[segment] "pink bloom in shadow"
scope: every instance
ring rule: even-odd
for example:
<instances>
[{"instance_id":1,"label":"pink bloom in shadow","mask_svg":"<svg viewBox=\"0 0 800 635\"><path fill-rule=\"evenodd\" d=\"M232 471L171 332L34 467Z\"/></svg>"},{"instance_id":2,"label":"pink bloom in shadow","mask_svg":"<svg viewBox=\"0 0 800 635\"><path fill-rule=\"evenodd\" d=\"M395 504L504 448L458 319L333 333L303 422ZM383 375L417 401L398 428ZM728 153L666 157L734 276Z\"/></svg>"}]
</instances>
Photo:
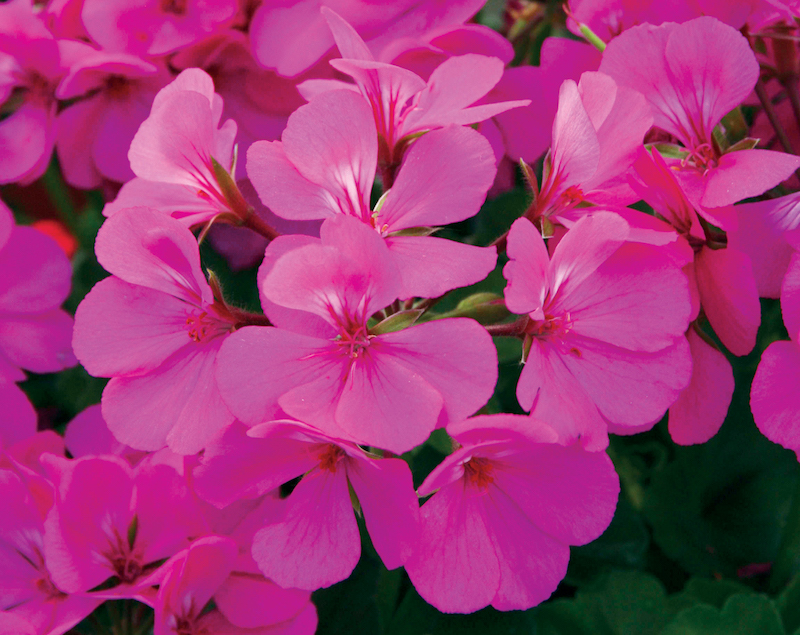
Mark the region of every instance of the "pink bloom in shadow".
<instances>
[{"instance_id":1,"label":"pink bloom in shadow","mask_svg":"<svg viewBox=\"0 0 800 635\"><path fill-rule=\"evenodd\" d=\"M352 443L331 437L305 424L294 421L276 421L258 425L248 431L242 424L233 424L217 442L209 447L200 466L195 472L197 490L200 496L217 505L226 505L242 496L253 497L272 490L302 474L302 479L285 501L267 503L253 528L252 556L261 571L281 586L312 590L330 585L349 576L360 557L361 544L350 489L354 492L374 546L387 568L392 569L402 565L410 555L417 538L418 505L407 464L399 459L378 459Z\"/></svg>"},{"instance_id":2,"label":"pink bloom in shadow","mask_svg":"<svg viewBox=\"0 0 800 635\"><path fill-rule=\"evenodd\" d=\"M525 610L548 599L566 573L570 545L583 545L595 539L605 530L614 514L620 485L611 461L603 452L588 452L578 444L560 445L555 431L535 418L510 415L481 416L448 425L448 431L461 446L427 477L417 492L422 496L434 495L420 509L420 540L412 558L405 565L414 586L424 599L444 613L470 613L490 604L500 610Z\"/></svg>"}]
</instances>

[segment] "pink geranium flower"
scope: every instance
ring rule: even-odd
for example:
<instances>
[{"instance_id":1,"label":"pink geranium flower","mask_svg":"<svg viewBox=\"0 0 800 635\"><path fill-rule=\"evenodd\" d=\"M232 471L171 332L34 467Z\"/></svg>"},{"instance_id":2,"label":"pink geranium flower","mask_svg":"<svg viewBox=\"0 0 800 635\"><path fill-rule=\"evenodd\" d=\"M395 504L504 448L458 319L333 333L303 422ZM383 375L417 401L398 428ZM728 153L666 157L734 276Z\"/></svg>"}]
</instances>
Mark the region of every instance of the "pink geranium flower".
<instances>
[{"instance_id":1,"label":"pink geranium flower","mask_svg":"<svg viewBox=\"0 0 800 635\"><path fill-rule=\"evenodd\" d=\"M239 329L222 348L218 364L218 380L227 404L238 418L249 424L260 423L277 414L277 408L334 436L403 453L425 440L437 423L470 415L490 398L496 377L496 352L486 331L474 321L466 319L439 320L392 332L371 329L369 318L397 299L402 282L386 245L375 232L354 219L341 215L323 222L320 241L303 237L282 237L271 243L263 269L272 266L260 283L262 293L277 311L266 305L268 318L282 328L256 327ZM281 255L275 262L270 256L271 249Z\"/></svg>"},{"instance_id":2,"label":"pink geranium flower","mask_svg":"<svg viewBox=\"0 0 800 635\"><path fill-rule=\"evenodd\" d=\"M232 421L233 416L221 399L214 376L216 357L222 343L239 321L241 315L234 315L208 284L201 268L196 238L178 221L146 207L124 210L105 222L97 237L96 252L99 262L114 275L97 284L78 307L74 340L76 354L88 371L94 375L112 377L103 394L103 414L111 431L119 441L137 449L153 451L167 445L180 454L195 454L216 433Z\"/></svg>"},{"instance_id":3,"label":"pink geranium flower","mask_svg":"<svg viewBox=\"0 0 800 635\"><path fill-rule=\"evenodd\" d=\"M252 497L268 492L299 476L304 477L284 502L269 504L252 537L252 556L262 572L281 586L312 590L330 585L346 578L358 562L361 544L349 488L354 491L373 543L386 567L392 569L402 565L410 555L417 538L418 505L407 464L399 459L379 459L366 453L355 444L328 436L311 427L296 421L274 421L256 426L248 431L242 424L234 424L214 443L208 447L201 465L194 473L198 495L217 505L226 505L243 496Z\"/></svg>"},{"instance_id":4,"label":"pink geranium flower","mask_svg":"<svg viewBox=\"0 0 800 635\"><path fill-rule=\"evenodd\" d=\"M55 372L74 365L76 361L71 349L72 319L66 312L59 308L69 294L71 282L71 266L64 253L53 239L30 227L16 226L10 210L0 200L0 381L14 382L26 379L22 369L40 373Z\"/></svg>"},{"instance_id":5,"label":"pink geranium flower","mask_svg":"<svg viewBox=\"0 0 800 635\"><path fill-rule=\"evenodd\" d=\"M81 19L90 37L106 50L137 54L162 55L181 48L215 32L234 17L238 8L238 0L84 0L81 12Z\"/></svg>"},{"instance_id":6,"label":"pink geranium flower","mask_svg":"<svg viewBox=\"0 0 800 635\"><path fill-rule=\"evenodd\" d=\"M150 580L160 586L155 602L154 635L182 635L186 633L218 633L228 635L313 635L317 625L316 610L307 595L294 590L284 590L267 580L248 574L240 574L235 570L237 562L237 545L232 539L219 536L209 536L195 541L191 546L172 557ZM212 598L215 606L209 610L205 610Z\"/></svg>"},{"instance_id":7,"label":"pink geranium flower","mask_svg":"<svg viewBox=\"0 0 800 635\"><path fill-rule=\"evenodd\" d=\"M610 459L602 452L588 452L576 444L565 446L557 443L558 433L537 419L512 415L481 416L448 425L448 431L461 446L428 476L417 492L422 496L433 495L421 508L421 541L405 567L416 589L425 600L444 612L472 612L490 604L500 610L527 609L547 599L566 573L570 545L582 545L595 539L605 530L613 516L619 491L619 481Z\"/></svg>"},{"instance_id":8,"label":"pink geranium flower","mask_svg":"<svg viewBox=\"0 0 800 635\"><path fill-rule=\"evenodd\" d=\"M147 589L141 582L153 564L171 556L188 545L193 538L207 531L203 518L183 479L169 466L143 463L135 470L126 462L115 457L89 457L81 459L53 461L53 468L60 474L56 501L45 522L44 554L56 586L68 593L86 592L115 576L118 585L102 592L102 597L138 597Z\"/></svg>"},{"instance_id":9,"label":"pink geranium flower","mask_svg":"<svg viewBox=\"0 0 800 635\"><path fill-rule=\"evenodd\" d=\"M452 124L464 125L476 123L513 108L528 105L528 100L476 105L497 83L503 74L504 63L500 58L469 54L447 58L434 70L426 81L410 70L391 64L376 61L370 50L350 24L332 10L322 7L322 13L328 23L342 57L329 62L335 69L351 77L354 81L357 89L371 104L379 139L379 161L385 173L398 167L408 145L417 134ZM308 100L326 90L351 88L351 85L331 80L311 80L298 86L301 92Z\"/></svg>"},{"instance_id":10,"label":"pink geranium flower","mask_svg":"<svg viewBox=\"0 0 800 635\"><path fill-rule=\"evenodd\" d=\"M325 218L340 215L354 216L383 238L401 274L403 286L398 295L402 299L413 297L436 297L451 289L479 282L492 270L496 261L496 251L429 236L432 231L422 227L442 225L463 220L477 213L494 178L495 162L491 146L479 133L461 126L452 126L430 132L415 141L405 158L395 182L374 211L369 204L378 161L378 141L371 108L361 96L350 91L330 91L319 96L291 116L280 142L256 142L248 152L247 171L262 202L278 215L293 220ZM434 268L438 275L429 275Z\"/></svg>"},{"instance_id":11,"label":"pink geranium flower","mask_svg":"<svg viewBox=\"0 0 800 635\"><path fill-rule=\"evenodd\" d=\"M770 440L792 450L800 456L800 400L797 389L800 378L800 296L800 257L796 252L791 261L782 285L781 306L784 322L792 341L777 341L770 344L763 354L752 383L750 404L756 424L761 432ZM800 238L796 229L787 235L795 250L800 248Z\"/></svg>"},{"instance_id":12,"label":"pink geranium flower","mask_svg":"<svg viewBox=\"0 0 800 635\"><path fill-rule=\"evenodd\" d=\"M526 218L517 220L509 233L507 253L510 259L503 272L509 282L505 292L506 304L512 312L528 316L521 326L525 342L526 359L517 388L519 404L536 417L549 422L568 443L580 437L587 448L604 449L610 424L614 431L639 430L653 426L690 380L691 360L684 333L688 325L691 308L687 279L669 257L650 245L627 242L631 228L616 214L598 212L580 219L561 240L550 259L542 236Z\"/></svg>"},{"instance_id":13,"label":"pink geranium flower","mask_svg":"<svg viewBox=\"0 0 800 635\"><path fill-rule=\"evenodd\" d=\"M3 501L3 511L0 518L0 611L8 611L21 620L29 621L35 628L36 635L60 635L68 631L89 614L103 601L98 598L79 595L68 595L54 583L44 555L44 519L53 501L52 485L42 479L28 480L29 488L19 475L7 469L0 469L0 495Z\"/></svg>"},{"instance_id":14,"label":"pink geranium flower","mask_svg":"<svg viewBox=\"0 0 800 635\"><path fill-rule=\"evenodd\" d=\"M538 224L547 236L552 232L545 225L549 219L560 223L574 222L585 210L576 206L585 202L600 204L627 204L637 199L627 182L626 175L639 152L646 132L652 127L653 119L644 97L633 89L618 85L607 75L597 72L584 72L578 84L568 78L560 87L558 109L553 123L551 151L546 158L542 186L536 190L534 182L534 199L526 213L526 217Z\"/></svg>"},{"instance_id":15,"label":"pink geranium flower","mask_svg":"<svg viewBox=\"0 0 800 635\"><path fill-rule=\"evenodd\" d=\"M60 100L74 102L58 114L58 135L56 146L61 166L67 181L76 187L90 189L98 187L104 178L123 183L134 177L128 158L128 149L139 127L148 116L156 93L169 82L171 76L164 64L155 64L133 55L95 50L87 47L87 52L74 64L57 88L56 95Z\"/></svg>"},{"instance_id":16,"label":"pink geranium flower","mask_svg":"<svg viewBox=\"0 0 800 635\"><path fill-rule=\"evenodd\" d=\"M631 87L643 93L653 110L655 125L675 136L683 145L684 158L676 164L676 172L692 203L709 208L722 207L762 193L789 177L800 165L800 157L766 150L748 149L723 153L713 137L713 131L724 115L744 101L754 87L759 74L758 63L746 39L733 28L711 17L701 17L682 24L667 23L659 27L644 25L629 29L610 43L604 53L600 71L613 77L618 84Z\"/></svg>"},{"instance_id":17,"label":"pink geranium flower","mask_svg":"<svg viewBox=\"0 0 800 635\"><path fill-rule=\"evenodd\" d=\"M32 0L11 0L0 5L0 104L11 106L11 114L4 117L0 124L0 183L32 181L43 174L50 160L55 141L55 124L57 105L54 93L58 82L65 72L56 40L34 12ZM13 95L20 100L18 106L8 99Z\"/></svg>"}]
</instances>

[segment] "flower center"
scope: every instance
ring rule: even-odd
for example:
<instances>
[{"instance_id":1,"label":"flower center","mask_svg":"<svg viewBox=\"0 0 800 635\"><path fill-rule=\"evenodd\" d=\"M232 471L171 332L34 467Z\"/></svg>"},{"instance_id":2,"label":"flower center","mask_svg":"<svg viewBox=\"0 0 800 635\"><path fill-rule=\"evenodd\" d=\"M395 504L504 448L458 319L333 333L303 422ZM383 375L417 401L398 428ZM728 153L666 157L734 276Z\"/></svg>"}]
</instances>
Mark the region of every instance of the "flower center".
<instances>
[{"instance_id":1,"label":"flower center","mask_svg":"<svg viewBox=\"0 0 800 635\"><path fill-rule=\"evenodd\" d=\"M704 143L692 147L689 154L681 160L681 168L688 168L697 170L706 176L710 170L717 167L718 163L717 155L712 147L709 143Z\"/></svg>"},{"instance_id":2,"label":"flower center","mask_svg":"<svg viewBox=\"0 0 800 635\"><path fill-rule=\"evenodd\" d=\"M212 311L197 309L186 316L186 326L189 338L196 343L204 343L220 335L230 332L233 326L231 322L221 319Z\"/></svg>"},{"instance_id":3,"label":"flower center","mask_svg":"<svg viewBox=\"0 0 800 635\"><path fill-rule=\"evenodd\" d=\"M105 91L108 96L114 99L125 99L129 97L132 91L131 90L132 85L129 79L120 75L110 75L105 82Z\"/></svg>"},{"instance_id":4,"label":"flower center","mask_svg":"<svg viewBox=\"0 0 800 635\"><path fill-rule=\"evenodd\" d=\"M188 0L162 0L161 5L162 11L180 16L185 15L187 8Z\"/></svg>"},{"instance_id":5,"label":"flower center","mask_svg":"<svg viewBox=\"0 0 800 635\"><path fill-rule=\"evenodd\" d=\"M559 316L555 316L546 314L544 320L537 320L531 319L525 331L529 335L536 338L549 340L559 338L569 333L573 325L569 311L564 314Z\"/></svg>"},{"instance_id":6,"label":"flower center","mask_svg":"<svg viewBox=\"0 0 800 635\"><path fill-rule=\"evenodd\" d=\"M366 325L350 325L349 328L342 328L335 341L344 355L354 360L360 357L371 345L371 341L375 336L369 334Z\"/></svg>"},{"instance_id":7,"label":"flower center","mask_svg":"<svg viewBox=\"0 0 800 635\"><path fill-rule=\"evenodd\" d=\"M485 490L489 485L493 483L494 479L493 475L494 467L490 460L482 457L472 457L469 461L464 464L465 476L467 482L480 490Z\"/></svg>"},{"instance_id":8,"label":"flower center","mask_svg":"<svg viewBox=\"0 0 800 635\"><path fill-rule=\"evenodd\" d=\"M320 469L335 473L338 462L345 456L344 450L337 446L332 444L327 444L322 450L318 456Z\"/></svg>"}]
</instances>

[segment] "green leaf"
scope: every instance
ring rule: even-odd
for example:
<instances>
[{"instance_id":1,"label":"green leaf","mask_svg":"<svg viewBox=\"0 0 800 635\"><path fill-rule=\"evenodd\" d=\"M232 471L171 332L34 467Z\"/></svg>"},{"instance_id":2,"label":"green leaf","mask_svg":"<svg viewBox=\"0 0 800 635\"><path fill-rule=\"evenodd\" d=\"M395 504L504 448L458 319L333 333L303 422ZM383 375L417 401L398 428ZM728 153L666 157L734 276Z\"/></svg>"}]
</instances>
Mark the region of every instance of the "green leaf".
<instances>
[{"instance_id":1,"label":"green leaf","mask_svg":"<svg viewBox=\"0 0 800 635\"><path fill-rule=\"evenodd\" d=\"M776 605L780 613L785 630L790 633L800 630L800 574L797 574L783 590L780 595L776 598Z\"/></svg>"},{"instance_id":2,"label":"green leaf","mask_svg":"<svg viewBox=\"0 0 800 635\"><path fill-rule=\"evenodd\" d=\"M785 631L781 623L777 608L766 596L755 594L738 594L731 597L726 601L722 610L703 604L698 604L683 611L662 631L662 635L784 635Z\"/></svg>"},{"instance_id":3,"label":"green leaf","mask_svg":"<svg viewBox=\"0 0 800 635\"><path fill-rule=\"evenodd\" d=\"M533 618L531 612L501 612L489 607L475 613L466 615L443 614L423 600L412 587L406 593L387 631L387 635L487 635L496 633L506 635L528 635L532 634Z\"/></svg>"}]
</instances>

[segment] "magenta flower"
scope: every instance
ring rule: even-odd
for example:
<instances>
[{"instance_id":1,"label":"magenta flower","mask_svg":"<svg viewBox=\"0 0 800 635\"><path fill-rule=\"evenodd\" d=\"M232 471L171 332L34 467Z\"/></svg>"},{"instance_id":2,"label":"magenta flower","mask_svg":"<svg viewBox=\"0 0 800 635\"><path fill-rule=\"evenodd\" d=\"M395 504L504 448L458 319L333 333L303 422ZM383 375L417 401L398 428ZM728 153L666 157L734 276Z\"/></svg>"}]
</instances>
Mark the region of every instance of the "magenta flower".
<instances>
[{"instance_id":1,"label":"magenta flower","mask_svg":"<svg viewBox=\"0 0 800 635\"><path fill-rule=\"evenodd\" d=\"M72 335L72 319L66 312L59 308L69 294L71 282L71 266L64 253L53 239L30 227L15 226L11 211L0 200L0 381L21 381L26 379L22 369L40 373L55 372L76 364L70 343Z\"/></svg>"},{"instance_id":2,"label":"magenta flower","mask_svg":"<svg viewBox=\"0 0 800 635\"><path fill-rule=\"evenodd\" d=\"M101 603L101 599L78 594L68 595L55 585L44 554L44 519L53 501L52 485L42 479L27 480L36 486L30 489L18 475L9 470L0 469L0 495L3 501L3 512L0 519L0 611L8 611L21 620L25 620L34 626L37 635L60 635L68 631L89 614Z\"/></svg>"},{"instance_id":3,"label":"magenta flower","mask_svg":"<svg viewBox=\"0 0 800 635\"><path fill-rule=\"evenodd\" d=\"M641 149L644 136L654 122L644 97L633 89L618 85L606 74L595 72L584 72L578 84L568 78L560 87L558 108L552 127L552 147L546 160L542 184L526 214L529 219L541 223L541 217L553 218L563 222L568 218L574 222L585 210L575 208L586 201L601 204L625 204L635 201L637 197L627 183L627 173Z\"/></svg>"},{"instance_id":4,"label":"magenta flower","mask_svg":"<svg viewBox=\"0 0 800 635\"><path fill-rule=\"evenodd\" d=\"M619 492L619 481L610 459L602 452L588 452L579 445L560 446L556 432L536 419L512 415L482 416L448 425L448 431L461 446L428 476L417 492L421 497L435 493L421 508L421 538L412 558L405 565L414 586L425 600L443 612L472 612L490 604L500 610L527 609L547 599L566 573L570 545L583 545L597 538L612 520Z\"/></svg>"},{"instance_id":5,"label":"magenta flower","mask_svg":"<svg viewBox=\"0 0 800 635\"><path fill-rule=\"evenodd\" d=\"M183 479L169 466L144 463L135 470L121 459L105 456L84 458L72 461L62 460L56 464L60 474L57 499L45 522L44 553L55 584L67 593L86 592L113 577L117 578L117 586L101 592L103 597L138 597L147 587L141 583L151 566L188 546L193 538L207 531L203 518Z\"/></svg>"},{"instance_id":6,"label":"magenta flower","mask_svg":"<svg viewBox=\"0 0 800 635\"><path fill-rule=\"evenodd\" d=\"M316 611L307 594L293 590L284 590L267 580L250 575L241 575L236 571L237 545L232 539L218 536L209 536L195 541L191 546L172 557L151 579L159 588L155 603L154 635L179 635L199 633L217 633L227 635L313 635L317 625ZM213 609L204 610L212 599L215 605Z\"/></svg>"},{"instance_id":7,"label":"magenta flower","mask_svg":"<svg viewBox=\"0 0 800 635\"><path fill-rule=\"evenodd\" d=\"M76 354L88 371L97 376L113 377L103 392L103 415L117 440L136 449L153 451L167 445L179 454L195 454L216 433L232 421L233 417L221 399L214 376L217 353L226 335L233 330L238 320L213 292L202 272L196 238L178 221L148 208L133 208L119 213L107 220L98 234L96 252L99 262L114 275L97 284L77 309L74 342Z\"/></svg>"},{"instance_id":8,"label":"magenta flower","mask_svg":"<svg viewBox=\"0 0 800 635\"><path fill-rule=\"evenodd\" d=\"M335 44L329 28L320 11L321 6L334 9L368 39L370 47L376 53L402 37L413 36L450 25L462 24L471 18L483 5L483 0L452 0L448 2L425 0L405 0L376 4L367 0L291 0L278 7L268 3L260 5L253 16L250 28L250 36L255 56L264 67L275 70L282 76L295 77L316 63Z\"/></svg>"},{"instance_id":9,"label":"magenta flower","mask_svg":"<svg viewBox=\"0 0 800 635\"><path fill-rule=\"evenodd\" d=\"M451 289L475 283L482 279L495 267L496 255L495 248L480 248L430 236L421 227L442 225L463 220L477 213L494 178L496 161L489 143L480 134L465 127L453 126L431 132L416 140L407 154L394 184L373 211L369 204L378 158L378 142L371 110L363 98L351 91L332 91L321 95L292 114L280 142L256 142L248 152L247 169L251 180L262 201L277 215L296 220L325 218L343 214L355 217L382 236L402 276L401 300L411 297L436 297Z\"/></svg>"},{"instance_id":10,"label":"magenta flower","mask_svg":"<svg viewBox=\"0 0 800 635\"><path fill-rule=\"evenodd\" d=\"M800 456L800 399L798 395L797 386L800 381L800 305L800 258L795 252L783 282L781 293L781 306L784 322L792 341L778 341L771 343L763 353L752 384L750 404L756 424L761 432L770 440L792 450ZM797 230L787 236L796 250L800 246Z\"/></svg>"},{"instance_id":11,"label":"magenta flower","mask_svg":"<svg viewBox=\"0 0 800 635\"><path fill-rule=\"evenodd\" d=\"M219 128L223 105L221 98L215 93L212 79L203 70L191 68L184 71L156 95L150 114L140 127L133 139L128 154L131 169L138 177L125 184L116 200L104 207L104 214L109 217L122 209L142 205L162 210L190 226L205 222L222 213L244 213L243 209L231 210L231 204L215 174L213 160L228 172L232 169L236 123L229 119ZM246 206L243 201L236 200L237 205Z\"/></svg>"},{"instance_id":12,"label":"magenta flower","mask_svg":"<svg viewBox=\"0 0 800 635\"><path fill-rule=\"evenodd\" d=\"M800 165L800 157L766 150L749 149L723 153L711 134L724 115L744 101L755 85L759 72L758 63L745 38L734 29L713 18L701 17L682 24L667 23L659 27L644 25L629 29L610 43L604 53L600 71L611 76L620 84L641 91L652 107L655 125L675 136L683 144L685 156L680 162L676 173L692 202L709 208L726 206L762 193L789 177Z\"/></svg>"},{"instance_id":13,"label":"magenta flower","mask_svg":"<svg viewBox=\"0 0 800 635\"><path fill-rule=\"evenodd\" d=\"M416 134L453 124L464 125L476 123L513 108L528 105L528 100L475 105L497 84L503 75L504 64L501 59L471 53L445 59L431 74L427 82L415 73L399 66L376 61L369 49L353 27L335 12L323 6L321 11L331 30L342 57L329 62L335 69L349 76L355 81L357 89L371 105L379 139L379 161L386 166L398 166L401 161L406 148ZM311 80L299 86L301 93L309 99L325 90L351 88L348 84L327 80Z\"/></svg>"},{"instance_id":14,"label":"magenta flower","mask_svg":"<svg viewBox=\"0 0 800 635\"><path fill-rule=\"evenodd\" d=\"M235 16L238 6L237 0L134 0L84 0L81 12L81 18L89 36L105 50L137 54L162 55L176 50L214 33Z\"/></svg>"},{"instance_id":15,"label":"magenta flower","mask_svg":"<svg viewBox=\"0 0 800 635\"><path fill-rule=\"evenodd\" d=\"M198 494L216 505L226 505L241 497L255 497L271 491L298 476L304 476L287 499L278 504L268 503L248 544L252 543L252 556L261 571L281 586L312 590L330 585L348 577L359 560L361 544L349 488L354 491L372 541L386 568L392 569L402 565L410 555L417 538L418 504L407 464L399 459L376 459L354 444L328 436L311 427L296 421L272 421L247 430L242 424L233 424L217 442L208 446L201 465L194 473Z\"/></svg>"},{"instance_id":16,"label":"magenta flower","mask_svg":"<svg viewBox=\"0 0 800 635\"><path fill-rule=\"evenodd\" d=\"M371 316L398 298L402 282L387 247L375 232L354 219L340 215L323 222L320 242L304 237L281 237L270 244L262 270L267 271L260 284L262 294L279 310L265 306L268 318L279 327L244 327L231 336L220 352L218 381L230 410L245 423L254 424L273 418L279 407L291 416L314 425L327 434L403 453L424 441L437 424L470 415L490 398L496 378L496 351L485 329L469 319L438 320L393 332L374 331L368 322ZM270 270L272 252L281 255Z\"/></svg>"},{"instance_id":17,"label":"magenta flower","mask_svg":"<svg viewBox=\"0 0 800 635\"><path fill-rule=\"evenodd\" d=\"M524 327L526 357L516 393L521 406L554 427L566 443L581 437L586 448L601 449L607 445L607 431L637 431L655 424L689 381L691 373L691 358L684 334L689 322L691 307L686 277L668 256L648 244L626 242L631 232L627 223L615 214L599 212L582 218L563 237L550 259L542 237L527 219L516 220L509 234L507 252L510 259L503 272L509 282L505 292L507 308L516 313L528 315Z\"/></svg>"},{"instance_id":18,"label":"magenta flower","mask_svg":"<svg viewBox=\"0 0 800 635\"><path fill-rule=\"evenodd\" d=\"M55 124L57 104L54 93L57 83L64 73L57 42L34 12L32 0L11 0L0 5L0 104L11 108L11 114L0 121L0 183L33 181L43 174L50 160L55 141ZM18 107L9 98L13 95L20 98Z\"/></svg>"},{"instance_id":19,"label":"magenta flower","mask_svg":"<svg viewBox=\"0 0 800 635\"><path fill-rule=\"evenodd\" d=\"M58 114L58 135L56 147L65 179L74 186L86 189L98 187L104 178L123 183L134 177L128 158L128 149L139 127L148 116L156 93L170 81L170 74L164 64L154 64L132 55L99 51L87 47L88 51L69 71L58 87L56 95L59 99L74 102Z\"/></svg>"}]
</instances>

